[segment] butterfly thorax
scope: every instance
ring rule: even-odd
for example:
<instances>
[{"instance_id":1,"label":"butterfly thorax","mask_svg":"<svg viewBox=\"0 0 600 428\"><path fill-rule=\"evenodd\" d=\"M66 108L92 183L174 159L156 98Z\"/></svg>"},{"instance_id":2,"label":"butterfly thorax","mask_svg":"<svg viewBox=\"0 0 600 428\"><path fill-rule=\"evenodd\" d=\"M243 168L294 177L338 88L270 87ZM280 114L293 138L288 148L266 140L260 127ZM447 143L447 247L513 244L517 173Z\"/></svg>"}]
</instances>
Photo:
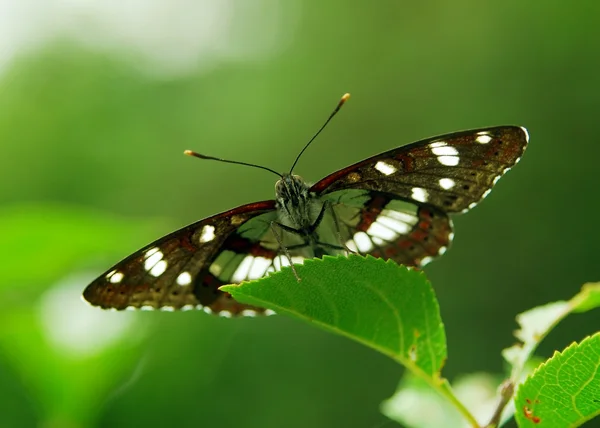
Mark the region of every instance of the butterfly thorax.
<instances>
[{"instance_id":1,"label":"butterfly thorax","mask_svg":"<svg viewBox=\"0 0 600 428\"><path fill-rule=\"evenodd\" d=\"M309 231L318 217L322 204L316 196L309 191L309 186L300 176L296 175L287 174L277 181L275 188L277 205L281 222L286 225L299 231Z\"/></svg>"}]
</instances>

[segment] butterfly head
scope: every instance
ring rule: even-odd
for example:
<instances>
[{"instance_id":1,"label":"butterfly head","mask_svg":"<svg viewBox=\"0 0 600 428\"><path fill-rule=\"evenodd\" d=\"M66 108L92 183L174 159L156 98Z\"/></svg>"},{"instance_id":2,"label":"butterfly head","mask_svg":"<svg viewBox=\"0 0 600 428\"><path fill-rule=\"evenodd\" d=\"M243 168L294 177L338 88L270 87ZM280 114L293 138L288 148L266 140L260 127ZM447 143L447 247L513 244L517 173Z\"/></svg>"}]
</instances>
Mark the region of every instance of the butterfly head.
<instances>
[{"instance_id":1,"label":"butterfly head","mask_svg":"<svg viewBox=\"0 0 600 428\"><path fill-rule=\"evenodd\" d=\"M309 198L308 186L301 176L290 174L284 174L281 179L277 181L275 188L277 201L281 204L285 205L288 203L297 204Z\"/></svg>"},{"instance_id":2,"label":"butterfly head","mask_svg":"<svg viewBox=\"0 0 600 428\"><path fill-rule=\"evenodd\" d=\"M301 206L306 205L310 198L308 185L300 176L291 174L284 174L280 180L278 180L275 186L277 204L285 211L289 213L296 210Z\"/></svg>"}]
</instances>

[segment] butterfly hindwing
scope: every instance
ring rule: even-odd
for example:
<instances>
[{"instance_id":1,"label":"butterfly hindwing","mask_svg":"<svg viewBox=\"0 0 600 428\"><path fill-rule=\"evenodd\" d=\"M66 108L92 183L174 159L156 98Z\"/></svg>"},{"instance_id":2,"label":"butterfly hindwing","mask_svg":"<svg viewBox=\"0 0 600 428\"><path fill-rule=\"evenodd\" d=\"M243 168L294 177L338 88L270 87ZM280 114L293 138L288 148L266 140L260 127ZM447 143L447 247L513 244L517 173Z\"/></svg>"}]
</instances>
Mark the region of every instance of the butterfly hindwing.
<instances>
[{"instance_id":1,"label":"butterfly hindwing","mask_svg":"<svg viewBox=\"0 0 600 428\"><path fill-rule=\"evenodd\" d=\"M331 205L330 212L339 238L349 250L363 254L368 254L386 259L390 259L407 266L423 266L433 258L444 253L452 241L452 222L446 213L433 206L415 203L396 198L394 195L370 190L359 190L353 189L333 192L324 197Z\"/></svg>"},{"instance_id":2,"label":"butterfly hindwing","mask_svg":"<svg viewBox=\"0 0 600 428\"><path fill-rule=\"evenodd\" d=\"M124 309L129 307L154 309L159 308L183 309L204 307L208 311L236 314L248 309L259 311L264 311L235 302L229 295L218 290L219 286L232 282L230 277L247 254L260 254L265 257L274 257L275 253L261 246L259 233L244 234L244 225L261 217L275 218L275 201L264 201L243 206L208 218L187 226L152 243L118 263L90 284L84 291L84 298L92 304L105 308ZM226 252L232 255L229 261L220 265L214 263Z\"/></svg>"},{"instance_id":3,"label":"butterfly hindwing","mask_svg":"<svg viewBox=\"0 0 600 428\"><path fill-rule=\"evenodd\" d=\"M432 205L448 213L464 212L474 206L487 195L499 178L518 162L524 151L528 140L528 135L524 128L513 126L500 126L459 132L430 138L382 153L336 172L321 180L311 187L311 191L321 195L344 189L360 189L388 193L405 200Z\"/></svg>"}]
</instances>

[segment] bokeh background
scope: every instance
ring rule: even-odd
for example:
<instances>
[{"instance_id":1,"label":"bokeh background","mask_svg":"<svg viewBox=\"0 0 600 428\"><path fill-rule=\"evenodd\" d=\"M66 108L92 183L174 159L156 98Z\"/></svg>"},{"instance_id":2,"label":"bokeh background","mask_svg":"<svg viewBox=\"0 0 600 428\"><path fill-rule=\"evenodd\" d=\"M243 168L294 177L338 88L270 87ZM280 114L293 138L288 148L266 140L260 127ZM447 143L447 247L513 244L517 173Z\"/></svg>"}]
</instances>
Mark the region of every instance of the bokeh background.
<instances>
[{"instance_id":1,"label":"bokeh background","mask_svg":"<svg viewBox=\"0 0 600 428\"><path fill-rule=\"evenodd\" d=\"M272 198L275 177L263 171L183 157L183 149L263 164L284 172L345 91L353 93L350 101L303 158L295 171L314 181L335 170L379 152L432 135L489 125L516 124L528 127L532 141L521 163L500 181L488 199L467 215L455 217L456 237L452 250L426 269L436 291L447 330L449 357L444 373L449 378L476 371L503 373L501 349L513 343L514 315L533 306L572 296L585 281L599 280L598 239L600 133L598 127L600 92L600 3L591 0L575 2L386 1L377 2L298 0L139 0L117 1L0 0L0 409L0 427L129 427L133 426L220 427L378 427L395 425L379 413L380 402L392 394L403 371L395 362L357 344L284 317L227 320L200 313L115 313L88 307L78 298L86 284L122 257L175 228L244 203ZM594 313L569 319L550 335L539 351L545 356L597 330L600 317Z\"/></svg>"}]
</instances>

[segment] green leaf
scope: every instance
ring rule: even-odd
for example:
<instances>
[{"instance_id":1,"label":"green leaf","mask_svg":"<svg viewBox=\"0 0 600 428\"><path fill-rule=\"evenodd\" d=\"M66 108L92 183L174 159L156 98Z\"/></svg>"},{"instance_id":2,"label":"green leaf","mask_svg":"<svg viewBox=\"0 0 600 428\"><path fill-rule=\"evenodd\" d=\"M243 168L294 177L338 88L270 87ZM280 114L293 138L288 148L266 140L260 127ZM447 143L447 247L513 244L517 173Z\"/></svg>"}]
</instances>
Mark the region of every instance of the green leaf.
<instances>
[{"instance_id":1,"label":"green leaf","mask_svg":"<svg viewBox=\"0 0 600 428\"><path fill-rule=\"evenodd\" d=\"M560 301L531 309L518 315L517 319L520 329L515 332L515 336L522 342L502 351L504 359L512 365L511 379L516 382L520 380L524 366L544 337L563 319L572 312L581 313L600 307L600 283L588 283L583 286L581 292L576 295L569 301Z\"/></svg>"},{"instance_id":2,"label":"green leaf","mask_svg":"<svg viewBox=\"0 0 600 428\"><path fill-rule=\"evenodd\" d=\"M517 421L520 427L576 427L600 414L600 332L583 340L580 344L574 343L565 349L562 353L558 352L534 372L519 389L515 401Z\"/></svg>"},{"instance_id":3,"label":"green leaf","mask_svg":"<svg viewBox=\"0 0 600 428\"><path fill-rule=\"evenodd\" d=\"M371 257L352 256L335 258L326 256L323 260L313 259L294 267L302 281L297 281L291 269L285 269L261 280L220 287L224 291L231 293L235 299L241 302L264 307L302 319L325 329L351 338L375 349L393 358L412 370L429 377L438 377L447 355L445 333L432 287L422 272Z\"/></svg>"},{"instance_id":4,"label":"green leaf","mask_svg":"<svg viewBox=\"0 0 600 428\"><path fill-rule=\"evenodd\" d=\"M570 302L572 306L572 312L577 313L581 313L600 307L600 283L587 283L582 286L582 291L572 298Z\"/></svg>"},{"instance_id":5,"label":"green leaf","mask_svg":"<svg viewBox=\"0 0 600 428\"><path fill-rule=\"evenodd\" d=\"M375 258L352 255L308 260L304 264L294 266L301 281L296 280L292 269L288 268L260 280L234 285L222 286L221 290L231 293L235 299L241 302L271 309L279 313L298 318L332 332L348 337L387 355L396 360L448 400L472 426L477 426L475 419L454 395L447 381L440 376L447 354L445 333L438 306L432 287L423 272L399 266L393 262Z\"/></svg>"}]
</instances>

